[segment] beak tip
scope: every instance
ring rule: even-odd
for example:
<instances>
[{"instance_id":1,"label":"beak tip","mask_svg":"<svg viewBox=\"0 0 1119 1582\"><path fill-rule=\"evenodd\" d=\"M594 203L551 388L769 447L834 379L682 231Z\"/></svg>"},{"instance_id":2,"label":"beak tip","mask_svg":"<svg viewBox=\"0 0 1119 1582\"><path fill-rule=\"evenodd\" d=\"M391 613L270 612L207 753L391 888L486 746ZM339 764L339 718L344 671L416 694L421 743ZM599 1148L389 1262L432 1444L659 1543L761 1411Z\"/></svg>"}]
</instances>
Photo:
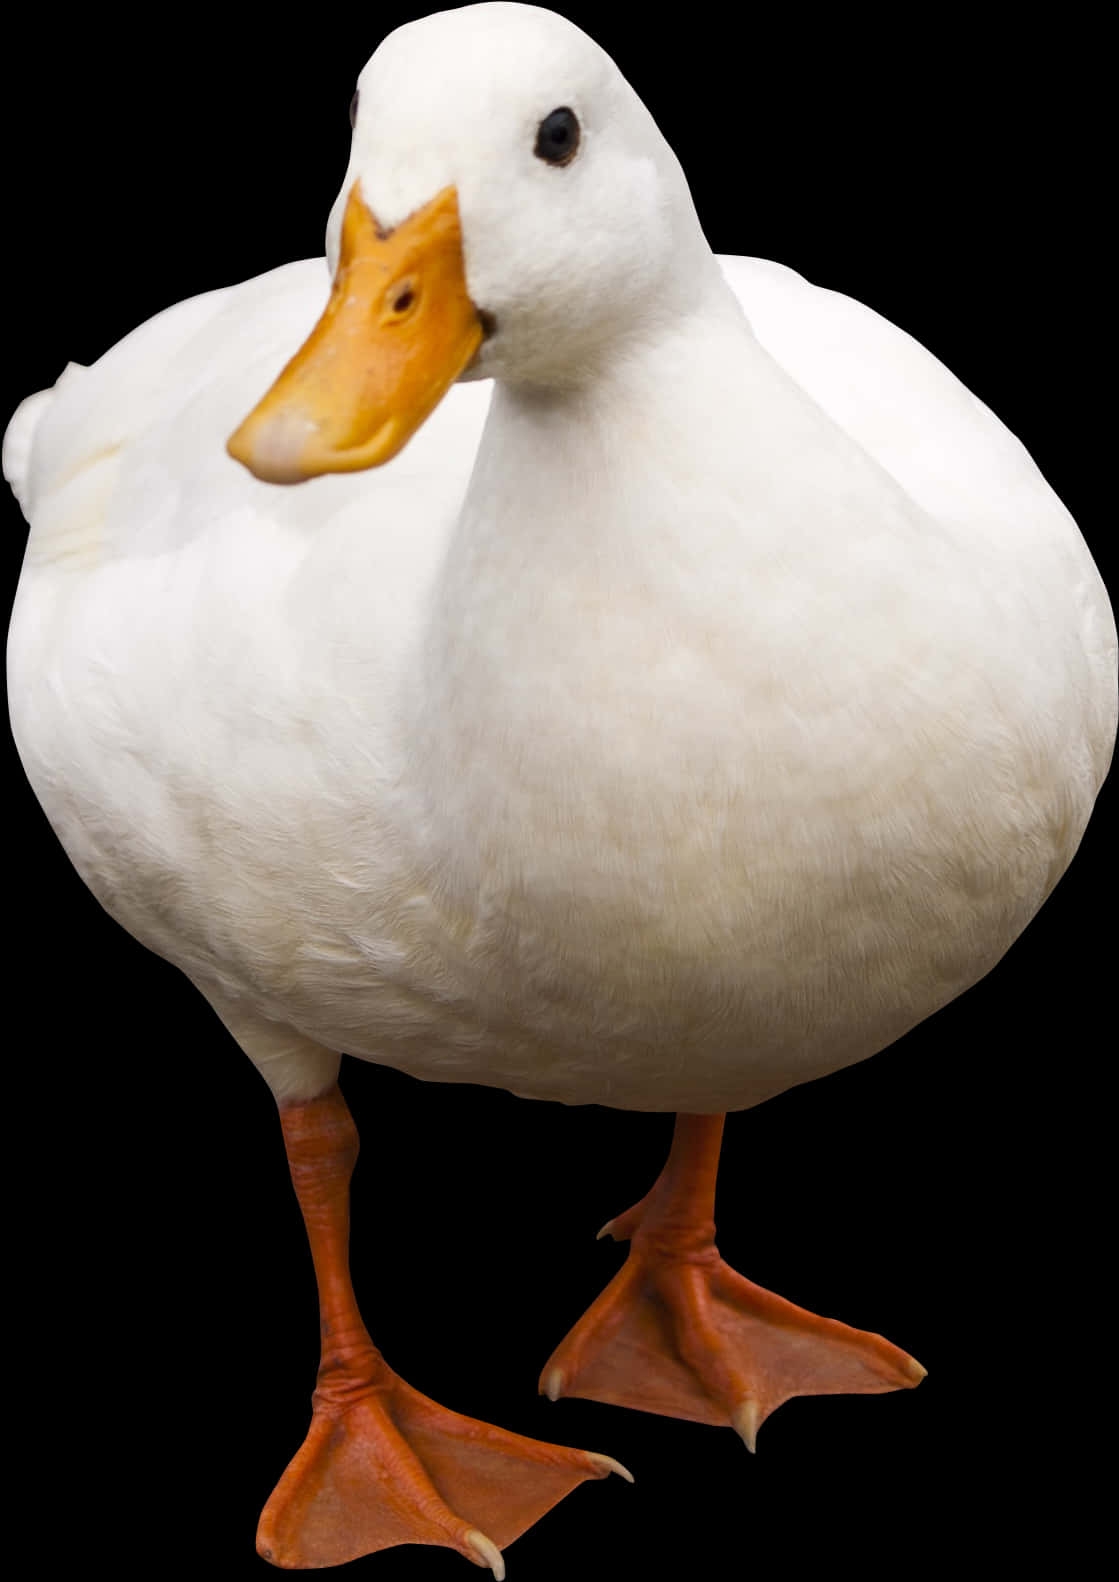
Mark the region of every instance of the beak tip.
<instances>
[{"instance_id":1,"label":"beak tip","mask_svg":"<svg viewBox=\"0 0 1119 1582\"><path fill-rule=\"evenodd\" d=\"M241 425L228 439L225 446L227 454L234 460L251 470L249 447L246 445L243 432L245 425Z\"/></svg>"},{"instance_id":2,"label":"beak tip","mask_svg":"<svg viewBox=\"0 0 1119 1582\"><path fill-rule=\"evenodd\" d=\"M292 484L304 481L315 473L305 464L308 442L316 432L314 423L304 416L289 410L269 416L256 412L250 414L228 439L225 447L228 455L242 465L260 481L278 484Z\"/></svg>"}]
</instances>

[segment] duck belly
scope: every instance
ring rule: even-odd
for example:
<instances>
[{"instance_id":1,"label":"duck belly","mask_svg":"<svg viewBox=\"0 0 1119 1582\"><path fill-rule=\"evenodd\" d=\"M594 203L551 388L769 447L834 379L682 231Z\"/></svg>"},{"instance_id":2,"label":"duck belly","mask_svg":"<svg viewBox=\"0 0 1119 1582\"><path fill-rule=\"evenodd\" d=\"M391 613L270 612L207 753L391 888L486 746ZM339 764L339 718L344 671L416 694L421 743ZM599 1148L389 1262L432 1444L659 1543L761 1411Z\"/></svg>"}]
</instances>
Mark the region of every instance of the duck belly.
<instances>
[{"instance_id":1,"label":"duck belly","mask_svg":"<svg viewBox=\"0 0 1119 1582\"><path fill-rule=\"evenodd\" d=\"M17 735L32 784L78 871L105 907L142 942L183 969L235 1028L247 1022L430 1079L496 1085L528 1097L638 1109L708 1113L741 1108L875 1053L964 990L993 966L1038 908L1073 855L1094 794L1084 752L1038 754L1037 741L965 742L868 739L857 759L822 767L806 753L736 782L688 774L616 784L608 796L590 775L572 784L564 804L493 798L497 816L475 809L452 857L417 826L415 803L397 780L354 751L354 717L253 734L237 712L220 741L187 734L198 755L192 763L170 739L123 751L120 718L107 700L78 720L41 686L34 715L17 715Z\"/></svg>"},{"instance_id":2,"label":"duck belly","mask_svg":"<svg viewBox=\"0 0 1119 1582\"><path fill-rule=\"evenodd\" d=\"M377 959L376 979L362 989L357 959L340 976L326 946L320 1005L335 1008L330 1019L315 1015L316 984L307 980L298 1021L332 1046L430 1078L499 1085L524 1096L635 1109L711 1113L742 1108L874 1054L969 987L993 967L1038 909L1068 861L1086 817L1056 794L1045 809L1017 797L992 810L993 787L974 783L953 830L942 829L923 798L904 797L876 815L866 808L816 807L799 827L765 825L739 808L697 810L689 836L643 842L644 861L626 870L617 850L591 839L552 867L537 849L514 879L500 862L464 906L429 886L402 893L392 928L381 923L360 939L362 961Z\"/></svg>"},{"instance_id":3,"label":"duck belly","mask_svg":"<svg viewBox=\"0 0 1119 1582\"><path fill-rule=\"evenodd\" d=\"M1056 787L1046 799L973 771L944 803L944 783L917 782L901 767L878 799L837 797L778 815L730 801L701 808L667 833L664 805L631 812L626 831L612 843L592 815L561 844L507 845L465 894L444 873L394 861L407 846L399 826L364 824L355 808L342 829L304 822L276 835L301 851L278 888L258 855L215 874L204 907L193 901L191 915L209 915L211 933L184 958L184 932L160 942L201 984L318 1043L425 1078L500 1086L527 1097L637 1109L707 1113L742 1108L875 1053L967 988L994 965L1036 912L1070 857L1087 814ZM226 852L246 843L233 827L219 843Z\"/></svg>"},{"instance_id":4,"label":"duck belly","mask_svg":"<svg viewBox=\"0 0 1119 1582\"><path fill-rule=\"evenodd\" d=\"M495 1085L535 1098L648 1110L712 1112L741 1108L875 1053L993 967L1039 907L1075 852L1103 774L1115 720L1109 654L1086 643L1076 607L1033 628L1064 634L1050 646L1003 629L988 648L944 644L941 621L909 649L908 667L874 670L869 654L887 649L866 611L859 643L836 646L808 671L778 653L766 672L747 654L749 678L682 654L630 653L624 697L612 696L596 653L567 658L575 709L526 707L532 737L516 738L516 703L497 692L458 740L441 718L439 774L391 719L413 713L398 674L407 643L373 661L355 640L312 658L288 623L268 635L263 619L198 633L185 563L138 602L111 566L60 603L26 575L10 641L13 728L31 782L77 870L108 911L145 944L183 969L234 1028L273 1030L430 1079Z\"/></svg>"},{"instance_id":5,"label":"duck belly","mask_svg":"<svg viewBox=\"0 0 1119 1582\"><path fill-rule=\"evenodd\" d=\"M292 1037L432 1079L496 1085L528 1097L638 1109L708 1113L745 1107L879 1051L987 973L1027 924L1073 856L1106 768L1115 727L1114 628L1090 563L1058 544L1049 562L1003 564L985 593L973 575L894 578L883 593L870 577L835 576L835 610L820 601L818 566L732 612L710 642L663 641L672 625L620 596L577 624L549 583L536 597L526 574L485 627L491 656L498 632L520 665L459 665L445 698L418 661L416 618L440 559L437 533L400 599L401 571L340 577L367 538L318 536L319 564L300 538L241 521L174 555L88 567L69 583L26 568L9 646L13 729L31 783L78 872L108 911L147 946L182 968L258 1060ZM386 588L383 611L371 622L369 588ZM248 565L272 567L270 583L244 577Z\"/></svg>"},{"instance_id":6,"label":"duck belly","mask_svg":"<svg viewBox=\"0 0 1119 1582\"><path fill-rule=\"evenodd\" d=\"M374 655L357 635L368 621L365 595L331 612L346 640L321 646L315 600L269 598L267 619L226 567L205 572L247 604L200 629L195 591L203 574L184 558L167 567L108 566L64 590L26 571L9 644L13 729L32 785L77 870L107 910L142 942L183 969L234 1028L256 1027L250 1055L275 1031L431 1079L496 1085L529 1097L648 1110L714 1112L744 1107L881 1050L989 971L1025 926L1073 857L1114 739L1113 635L1092 583L1088 603L1068 580L1030 578L1037 610L1016 589L948 641L952 613L913 605L904 645L893 640L896 601L869 606L807 663L780 617L733 659L640 644L654 627L637 612L623 668L591 645L563 656L568 696L548 709L528 672L524 697L477 685L470 708L438 715L438 759L397 721L423 717L402 679L415 659L406 633ZM554 662L539 619L535 652L554 679ZM624 609L603 624L627 637Z\"/></svg>"}]
</instances>

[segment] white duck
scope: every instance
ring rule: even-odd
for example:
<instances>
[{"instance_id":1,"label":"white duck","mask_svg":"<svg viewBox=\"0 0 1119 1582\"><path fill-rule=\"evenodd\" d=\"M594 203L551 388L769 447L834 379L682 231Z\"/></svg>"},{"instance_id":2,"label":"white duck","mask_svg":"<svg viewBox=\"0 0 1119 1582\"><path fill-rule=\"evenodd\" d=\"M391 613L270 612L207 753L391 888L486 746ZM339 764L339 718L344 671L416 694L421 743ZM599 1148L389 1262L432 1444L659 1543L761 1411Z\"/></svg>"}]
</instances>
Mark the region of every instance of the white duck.
<instances>
[{"instance_id":1,"label":"white duck","mask_svg":"<svg viewBox=\"0 0 1119 1582\"><path fill-rule=\"evenodd\" d=\"M633 1242L625 1268L544 1368L543 1388L737 1427L750 1445L763 1418L790 1395L911 1386L924 1370L889 1342L797 1309L730 1272L714 1251L712 1209L722 1115L876 1052L981 977L1023 929L1073 856L1107 766L1115 733L1115 632L1106 597L1077 529L1014 437L925 350L868 310L772 264L711 256L676 160L614 65L573 25L532 7L492 4L440 15L394 32L361 73L352 159L329 227L330 305L316 260L178 305L23 407L8 432L4 466L33 525L9 641L12 722L28 776L76 868L115 918L192 977L276 1095L319 1280L324 1346L311 1431L261 1516L260 1551L282 1566L331 1564L405 1540L444 1543L501 1573L500 1549L608 1458L536 1443L443 1410L393 1375L365 1334L346 1274L347 1184L357 1140L336 1083L341 1051L437 1080L488 1083L534 1097L681 1112L668 1166L651 1194L608 1228Z\"/></svg>"}]
</instances>

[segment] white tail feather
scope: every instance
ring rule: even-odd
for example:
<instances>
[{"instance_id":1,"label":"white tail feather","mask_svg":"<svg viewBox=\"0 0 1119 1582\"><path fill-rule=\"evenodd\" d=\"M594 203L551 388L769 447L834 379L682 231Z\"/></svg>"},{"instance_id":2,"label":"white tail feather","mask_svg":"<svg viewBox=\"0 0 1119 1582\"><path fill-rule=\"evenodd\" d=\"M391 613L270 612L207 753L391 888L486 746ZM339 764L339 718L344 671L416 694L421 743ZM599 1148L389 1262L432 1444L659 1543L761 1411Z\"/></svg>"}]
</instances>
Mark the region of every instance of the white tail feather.
<instances>
[{"instance_id":1,"label":"white tail feather","mask_svg":"<svg viewBox=\"0 0 1119 1582\"><path fill-rule=\"evenodd\" d=\"M35 393L24 399L16 409L4 434L2 452L2 467L3 475L16 497L25 516L29 519L30 499L30 476L35 436L41 420L59 387L73 373L81 370L82 365L69 363L53 387Z\"/></svg>"}]
</instances>

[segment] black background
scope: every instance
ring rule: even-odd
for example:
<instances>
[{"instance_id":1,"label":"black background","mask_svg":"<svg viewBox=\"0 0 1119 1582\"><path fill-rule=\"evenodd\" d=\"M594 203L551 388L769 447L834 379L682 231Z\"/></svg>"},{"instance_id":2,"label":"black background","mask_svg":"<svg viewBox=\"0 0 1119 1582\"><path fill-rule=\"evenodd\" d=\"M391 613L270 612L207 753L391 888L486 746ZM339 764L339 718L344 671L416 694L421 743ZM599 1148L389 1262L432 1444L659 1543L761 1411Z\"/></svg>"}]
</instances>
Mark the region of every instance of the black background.
<instances>
[{"instance_id":1,"label":"black background","mask_svg":"<svg viewBox=\"0 0 1119 1582\"><path fill-rule=\"evenodd\" d=\"M905 1574L929 1560L1002 1570L1049 1557L1073 1569L1096 1513L1092 1432L1112 1346L1101 1326L1104 1132L1092 1119L1101 1057L1112 1038L1114 796L1105 795L1070 874L1005 961L974 990L877 1059L729 1119L720 1191L720 1247L742 1272L808 1307L884 1333L925 1362L931 1376L915 1393L791 1402L764 1425L755 1459L727 1432L533 1393L547 1354L621 1261L594 1230L647 1188L666 1150L671 1118L529 1104L486 1089L437 1087L347 1061L342 1081L364 1137L355 1187L354 1278L375 1338L404 1377L448 1405L529 1433L615 1454L639 1479L584 1485L509 1551L511 1579L768 1570L796 1577L825 1567ZM33 1527L35 1553L72 1571L110 1561L119 1574L268 1575L252 1551L256 1514L304 1429L318 1350L313 1280L269 1093L188 984L111 924L69 869L13 760L8 777L9 909L9 1387L29 1498L47 1497L52 1518ZM1079 522L1106 576L1113 570L1112 441L1099 416L1113 263L1103 244L1098 60L1104 44L1069 20L983 32L976 16L926 12L917 24L722 19L703 7L655 23L638 9L567 8L615 56L680 154L715 249L773 257L867 302L926 343L1020 435ZM141 29L105 17L33 18L7 65L5 196L9 225L4 410L171 302L317 251L346 160L352 80L379 37L415 10L336 6L309 13L194 9ZM358 1562L353 1574L388 1582L468 1575L450 1552L407 1548ZM2 547L12 590L25 535L10 501Z\"/></svg>"}]
</instances>

